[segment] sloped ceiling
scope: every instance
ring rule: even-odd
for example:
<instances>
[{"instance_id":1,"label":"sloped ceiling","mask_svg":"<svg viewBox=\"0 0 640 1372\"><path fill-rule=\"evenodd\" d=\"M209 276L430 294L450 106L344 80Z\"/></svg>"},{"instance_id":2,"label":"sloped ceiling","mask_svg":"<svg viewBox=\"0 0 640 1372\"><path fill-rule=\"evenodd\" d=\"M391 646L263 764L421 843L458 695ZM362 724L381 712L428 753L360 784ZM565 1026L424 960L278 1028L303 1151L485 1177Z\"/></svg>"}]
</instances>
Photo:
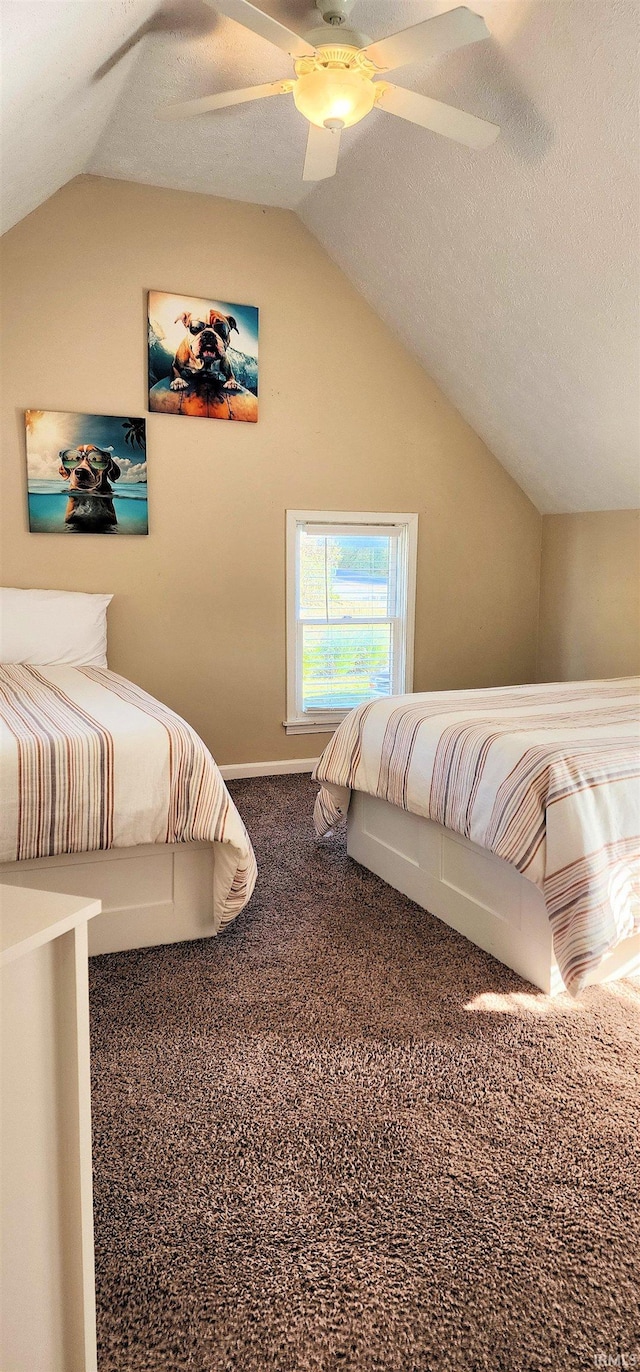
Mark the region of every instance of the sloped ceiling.
<instances>
[{"instance_id":1,"label":"sloped ceiling","mask_svg":"<svg viewBox=\"0 0 640 1372\"><path fill-rule=\"evenodd\" d=\"M293 208L543 511L625 508L640 505L639 405L638 116L640 9L636 0L472 0L485 16L493 37L429 66L402 68L394 80L499 123L503 134L489 151L477 154L379 112L345 134L338 176L311 189L300 180L307 127L286 96L177 124L156 122L153 109L170 101L289 75L288 57L196 0L20 0L2 0L5 130L3 140L3 209L7 225L15 222L81 171ZM450 0L357 0L352 22L375 38L453 6ZM314 20L307 0L260 0L261 6L303 32ZM340 324L336 320L335 365L340 366ZM389 385L399 362L389 357Z\"/></svg>"},{"instance_id":2,"label":"sloped ceiling","mask_svg":"<svg viewBox=\"0 0 640 1372\"><path fill-rule=\"evenodd\" d=\"M0 8L2 67L2 219L3 231L34 209L74 176L86 171L98 141L136 63L136 48L128 46L136 31L142 31L157 5L157 0L110 0L96 3L19 0L2 1ZM96 71L121 48L123 58L96 79Z\"/></svg>"}]
</instances>

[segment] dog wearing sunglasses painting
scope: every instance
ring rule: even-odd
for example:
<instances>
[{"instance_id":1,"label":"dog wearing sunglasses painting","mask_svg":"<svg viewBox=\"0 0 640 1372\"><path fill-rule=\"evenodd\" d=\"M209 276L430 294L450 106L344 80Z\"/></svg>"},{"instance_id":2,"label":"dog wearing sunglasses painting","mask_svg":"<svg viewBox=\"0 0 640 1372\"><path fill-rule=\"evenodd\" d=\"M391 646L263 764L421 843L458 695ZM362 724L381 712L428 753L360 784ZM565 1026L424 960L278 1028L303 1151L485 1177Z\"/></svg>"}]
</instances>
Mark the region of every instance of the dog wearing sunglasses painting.
<instances>
[{"instance_id":1,"label":"dog wearing sunglasses painting","mask_svg":"<svg viewBox=\"0 0 640 1372\"><path fill-rule=\"evenodd\" d=\"M69 495L65 515L65 524L79 531L90 532L107 532L110 526L118 525L113 500L113 492L110 482L119 480L121 470L112 455L112 449L101 449L89 443L65 450L59 453L60 460L59 475L69 482Z\"/></svg>"}]
</instances>

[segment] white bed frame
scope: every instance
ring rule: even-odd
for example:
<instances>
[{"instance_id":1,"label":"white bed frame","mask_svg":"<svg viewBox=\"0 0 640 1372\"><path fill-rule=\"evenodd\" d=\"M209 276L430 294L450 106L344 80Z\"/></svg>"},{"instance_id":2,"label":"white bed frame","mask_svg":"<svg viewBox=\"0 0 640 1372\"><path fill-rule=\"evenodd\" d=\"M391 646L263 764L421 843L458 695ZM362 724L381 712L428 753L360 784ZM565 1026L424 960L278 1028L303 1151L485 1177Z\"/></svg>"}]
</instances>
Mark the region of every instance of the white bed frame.
<instances>
[{"instance_id":1,"label":"white bed frame","mask_svg":"<svg viewBox=\"0 0 640 1372\"><path fill-rule=\"evenodd\" d=\"M204 842L172 845L148 845L50 857L0 864L0 881L12 885L101 899L103 911L89 922L89 953L93 955L205 937L213 935L213 875L216 846Z\"/></svg>"},{"instance_id":2,"label":"white bed frame","mask_svg":"<svg viewBox=\"0 0 640 1372\"><path fill-rule=\"evenodd\" d=\"M553 952L551 930L542 892L512 866L463 837L431 821L402 810L381 799L353 791L348 814L348 852L351 857L523 977L551 996L565 989ZM601 982L640 974L640 933L622 942L587 980Z\"/></svg>"},{"instance_id":3,"label":"white bed frame","mask_svg":"<svg viewBox=\"0 0 640 1372\"><path fill-rule=\"evenodd\" d=\"M348 855L551 996L564 989L553 951L549 921L541 892L510 865L461 836L371 796L353 792L348 815ZM173 845L149 845L0 864L0 882L100 899L103 911L89 923L89 953L94 955L212 936L213 928L213 879L215 844L194 843ZM622 942L588 980L599 982L640 974L640 934Z\"/></svg>"}]
</instances>

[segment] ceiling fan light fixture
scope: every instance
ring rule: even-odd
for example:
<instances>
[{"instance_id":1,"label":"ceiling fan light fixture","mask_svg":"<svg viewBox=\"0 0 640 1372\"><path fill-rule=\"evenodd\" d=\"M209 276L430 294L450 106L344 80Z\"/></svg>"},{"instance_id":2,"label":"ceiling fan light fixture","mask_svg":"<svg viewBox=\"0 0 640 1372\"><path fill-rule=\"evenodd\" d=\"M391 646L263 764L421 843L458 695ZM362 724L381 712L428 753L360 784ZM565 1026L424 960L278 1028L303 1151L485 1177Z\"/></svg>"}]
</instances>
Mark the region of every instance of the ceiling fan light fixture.
<instances>
[{"instance_id":1,"label":"ceiling fan light fixture","mask_svg":"<svg viewBox=\"0 0 640 1372\"><path fill-rule=\"evenodd\" d=\"M322 128L348 127L358 122L371 112L376 99L376 87L367 74L357 69L324 67L300 76L293 87L293 96L297 109L311 123Z\"/></svg>"},{"instance_id":2,"label":"ceiling fan light fixture","mask_svg":"<svg viewBox=\"0 0 640 1372\"><path fill-rule=\"evenodd\" d=\"M357 0L315 0L323 22L302 37L250 0L205 0L214 9L287 53L292 58L296 77L212 94L174 104L157 113L161 118L185 119L275 96L293 94L295 105L309 123L302 180L315 183L336 174L342 129L362 121L376 105L381 111L477 150L489 147L499 134L499 126L417 92L377 78L399 66L435 58L490 36L484 19L458 0L453 0L456 7L375 41L350 26L350 14Z\"/></svg>"}]
</instances>

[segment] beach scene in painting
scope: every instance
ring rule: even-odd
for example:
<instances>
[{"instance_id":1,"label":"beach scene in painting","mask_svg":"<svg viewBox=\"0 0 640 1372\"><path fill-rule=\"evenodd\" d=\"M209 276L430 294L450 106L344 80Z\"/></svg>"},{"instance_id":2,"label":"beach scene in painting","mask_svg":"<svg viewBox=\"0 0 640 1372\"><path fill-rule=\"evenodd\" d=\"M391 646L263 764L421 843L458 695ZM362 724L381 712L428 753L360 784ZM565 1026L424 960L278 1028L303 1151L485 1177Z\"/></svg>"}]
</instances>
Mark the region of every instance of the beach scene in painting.
<instances>
[{"instance_id":1,"label":"beach scene in painting","mask_svg":"<svg viewBox=\"0 0 640 1372\"><path fill-rule=\"evenodd\" d=\"M25 414L29 530L38 533L131 535L148 533L146 426L144 418L29 410Z\"/></svg>"}]
</instances>

